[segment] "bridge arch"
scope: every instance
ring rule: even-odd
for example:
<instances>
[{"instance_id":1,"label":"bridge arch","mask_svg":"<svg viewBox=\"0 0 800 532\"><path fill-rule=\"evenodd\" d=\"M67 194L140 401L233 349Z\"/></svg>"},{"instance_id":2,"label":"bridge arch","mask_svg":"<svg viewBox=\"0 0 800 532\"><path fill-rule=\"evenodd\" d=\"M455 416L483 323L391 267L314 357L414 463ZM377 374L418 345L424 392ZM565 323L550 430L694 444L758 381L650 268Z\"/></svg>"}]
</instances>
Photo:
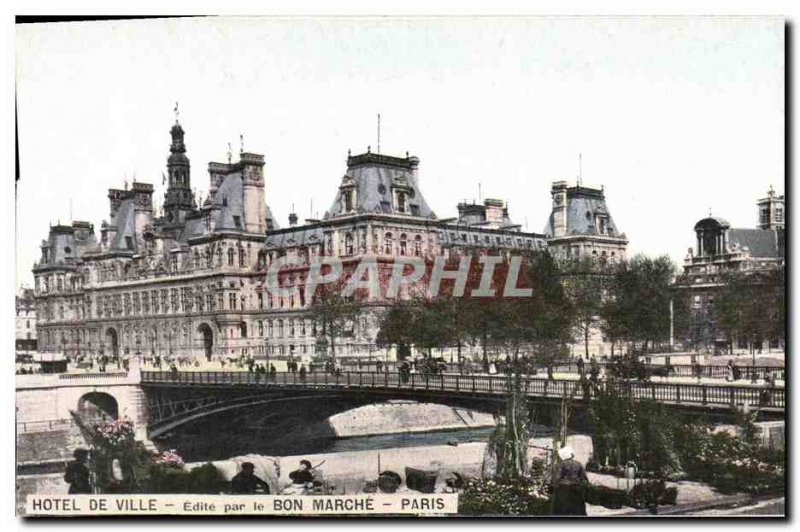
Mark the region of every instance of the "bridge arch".
<instances>
[{"instance_id":1,"label":"bridge arch","mask_svg":"<svg viewBox=\"0 0 800 532\"><path fill-rule=\"evenodd\" d=\"M372 394L355 393L351 390L333 390L315 391L299 389L290 390L272 389L251 390L243 389L211 394L206 391L182 396L180 388L145 387L145 392L148 397L148 433L151 438L158 437L179 427L206 417L228 412L233 418L243 412L266 407L270 415L285 416L290 413L284 409L300 409L304 420L310 422L321 421L358 407L399 400L434 404L496 415L504 415L503 397L477 398L422 393L411 395L389 391Z\"/></svg>"},{"instance_id":2,"label":"bridge arch","mask_svg":"<svg viewBox=\"0 0 800 532\"><path fill-rule=\"evenodd\" d=\"M79 413L85 416L93 418L101 418L110 417L116 419L119 415L119 405L117 399L110 394L103 392L98 392L94 391L85 394L80 397L78 401L77 409Z\"/></svg>"},{"instance_id":3,"label":"bridge arch","mask_svg":"<svg viewBox=\"0 0 800 532\"><path fill-rule=\"evenodd\" d=\"M208 362L210 361L213 353L214 336L212 327L208 323L204 322L199 324L196 330L198 337L198 341L202 349L202 352Z\"/></svg>"}]
</instances>

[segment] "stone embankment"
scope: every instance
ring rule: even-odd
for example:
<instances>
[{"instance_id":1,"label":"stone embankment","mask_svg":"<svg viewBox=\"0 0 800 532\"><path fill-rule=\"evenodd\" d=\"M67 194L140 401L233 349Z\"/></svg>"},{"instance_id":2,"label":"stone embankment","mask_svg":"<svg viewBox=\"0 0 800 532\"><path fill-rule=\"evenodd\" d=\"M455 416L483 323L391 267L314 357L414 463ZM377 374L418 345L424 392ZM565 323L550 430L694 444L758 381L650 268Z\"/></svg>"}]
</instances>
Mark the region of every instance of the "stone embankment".
<instances>
[{"instance_id":1,"label":"stone embankment","mask_svg":"<svg viewBox=\"0 0 800 532\"><path fill-rule=\"evenodd\" d=\"M328 422L337 437L351 437L416 432L442 431L495 426L496 422L494 416L461 408L429 403L419 403L411 401L389 401L389 402L364 406L330 417Z\"/></svg>"}]
</instances>

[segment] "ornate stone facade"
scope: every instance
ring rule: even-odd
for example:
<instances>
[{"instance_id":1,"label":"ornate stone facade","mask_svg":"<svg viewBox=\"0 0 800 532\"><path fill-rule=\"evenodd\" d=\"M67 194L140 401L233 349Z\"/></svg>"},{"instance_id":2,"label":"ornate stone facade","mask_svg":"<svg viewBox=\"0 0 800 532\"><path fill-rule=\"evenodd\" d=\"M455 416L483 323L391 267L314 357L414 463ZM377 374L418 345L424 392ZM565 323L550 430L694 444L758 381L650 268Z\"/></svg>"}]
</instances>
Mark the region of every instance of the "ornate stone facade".
<instances>
[{"instance_id":1,"label":"ornate stone facade","mask_svg":"<svg viewBox=\"0 0 800 532\"><path fill-rule=\"evenodd\" d=\"M505 202L488 198L481 204L458 204L458 217L439 219L426 202L419 185L419 159L413 156L395 157L369 152L347 157L347 167L331 206L321 220L308 220L298 226L296 214L290 215L288 228L278 228L265 202L264 155L241 152L238 163L209 163L209 196L199 207L192 196L190 168L182 127L176 122L171 129L172 142L167 163L168 184L162 216L153 213L152 185L134 182L131 188L109 190L110 216L101 224L99 241L88 221L54 226L43 243L41 260L34 266L36 307L39 315L40 351L64 351L69 357L103 354L109 355L244 356L310 359L316 352L317 330L308 317L308 301L301 290L292 298L274 295L265 289L266 270L275 259L286 256L301 259L301 264L285 273L291 283L303 285L309 261L318 256L337 256L346 262L369 256L385 266L395 257L412 256L431 258L480 252L543 249L548 246L548 235L526 232L511 221ZM606 220L600 232L549 234L560 250L577 238L623 256L626 240L614 228L600 192L578 187L565 192L569 202L590 194L593 215ZM374 314L365 313L339 345L336 353L346 357L371 355L377 326Z\"/></svg>"},{"instance_id":2,"label":"ornate stone facade","mask_svg":"<svg viewBox=\"0 0 800 532\"><path fill-rule=\"evenodd\" d=\"M727 349L728 340L717 326L712 310L715 298L724 283L724 275L733 272L755 272L767 269L785 267L785 253L784 196L777 196L771 188L768 196L757 201L759 223L757 228L732 228L724 218L708 216L695 223L696 248L690 248L684 261L683 274L676 280L675 287L680 291L688 293L690 307L700 325L692 331L692 338L687 339L693 346L722 351ZM779 339L764 342L763 349L779 346ZM748 347L746 341L737 342L733 349L744 349Z\"/></svg>"},{"instance_id":3,"label":"ornate stone facade","mask_svg":"<svg viewBox=\"0 0 800 532\"><path fill-rule=\"evenodd\" d=\"M185 152L184 133L177 121L170 131L173 140L167 166L170 181L165 197L163 216L153 216L152 185L134 182L130 190L109 189L110 217L101 225L99 242L95 236L93 225L85 221L51 227L48 239L42 242L42 257L34 266L36 308L40 318L40 351L64 351L70 358L86 354L127 355L229 355L252 354L260 343L254 336L253 320L258 308L256 288L266 229L274 228L264 197L263 155L241 152L239 163L209 163L210 194L199 209L191 193L190 168Z\"/></svg>"}]
</instances>

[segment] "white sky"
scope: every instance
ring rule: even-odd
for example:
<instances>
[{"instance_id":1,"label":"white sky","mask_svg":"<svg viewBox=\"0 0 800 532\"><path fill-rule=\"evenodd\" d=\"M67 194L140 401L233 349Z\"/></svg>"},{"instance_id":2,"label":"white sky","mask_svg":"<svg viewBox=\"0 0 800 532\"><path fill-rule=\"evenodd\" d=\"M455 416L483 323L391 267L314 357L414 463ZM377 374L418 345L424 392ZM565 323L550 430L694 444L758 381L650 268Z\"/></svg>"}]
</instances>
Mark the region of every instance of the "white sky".
<instances>
[{"instance_id":1,"label":"white sky","mask_svg":"<svg viewBox=\"0 0 800 532\"><path fill-rule=\"evenodd\" d=\"M609 208L618 227L629 236L629 253L670 254L678 264L694 241L692 226L710 210L739 227L756 226L756 202L772 184L780 194L784 189L784 86L783 21L775 18L459 18L440 19L292 19L242 18L17 25L17 95L21 181L17 193L17 281L32 284L30 270L50 223L70 221L70 198L74 218L99 224L108 217L107 188L122 188L125 178L154 183L160 205L175 100L179 101L194 186L205 195L208 188L207 162L225 161L228 141L238 154L240 132L247 150L266 154L267 202L283 227L293 203L301 219L309 216L310 200L320 215L330 206L344 171L347 149L359 153L376 144L376 112L382 115L382 153L420 156L420 182L425 198L440 218L454 216L457 201L477 199L479 181L485 197L507 198L512 219L540 233L550 212L551 181L576 178L579 152L583 154L583 183L605 186Z\"/></svg>"}]
</instances>

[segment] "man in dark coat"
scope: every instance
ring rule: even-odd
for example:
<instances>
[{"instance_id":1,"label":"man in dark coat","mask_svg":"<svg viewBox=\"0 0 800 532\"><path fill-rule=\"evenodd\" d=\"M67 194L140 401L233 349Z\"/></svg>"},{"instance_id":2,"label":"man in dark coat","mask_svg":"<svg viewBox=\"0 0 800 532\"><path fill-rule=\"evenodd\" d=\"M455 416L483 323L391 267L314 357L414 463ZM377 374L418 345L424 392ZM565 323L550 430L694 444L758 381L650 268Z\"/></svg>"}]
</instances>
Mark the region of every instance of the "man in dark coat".
<instances>
[{"instance_id":1,"label":"man in dark coat","mask_svg":"<svg viewBox=\"0 0 800 532\"><path fill-rule=\"evenodd\" d=\"M85 465L88 458L88 451L85 449L76 449L73 454L75 460L67 466L64 479L69 485L68 494L92 494L89 468Z\"/></svg>"},{"instance_id":2,"label":"man in dark coat","mask_svg":"<svg viewBox=\"0 0 800 532\"><path fill-rule=\"evenodd\" d=\"M235 494L256 494L258 487L262 488L264 494L270 494L269 485L263 480L254 474L254 464L250 462L244 462L241 466L241 471L234 476L231 480L231 492Z\"/></svg>"},{"instance_id":3,"label":"man in dark coat","mask_svg":"<svg viewBox=\"0 0 800 532\"><path fill-rule=\"evenodd\" d=\"M574 452L571 447L565 446L558 452L562 460L554 481L554 498L553 515L586 515L585 498L584 494L588 479L583 465L574 458Z\"/></svg>"}]
</instances>

